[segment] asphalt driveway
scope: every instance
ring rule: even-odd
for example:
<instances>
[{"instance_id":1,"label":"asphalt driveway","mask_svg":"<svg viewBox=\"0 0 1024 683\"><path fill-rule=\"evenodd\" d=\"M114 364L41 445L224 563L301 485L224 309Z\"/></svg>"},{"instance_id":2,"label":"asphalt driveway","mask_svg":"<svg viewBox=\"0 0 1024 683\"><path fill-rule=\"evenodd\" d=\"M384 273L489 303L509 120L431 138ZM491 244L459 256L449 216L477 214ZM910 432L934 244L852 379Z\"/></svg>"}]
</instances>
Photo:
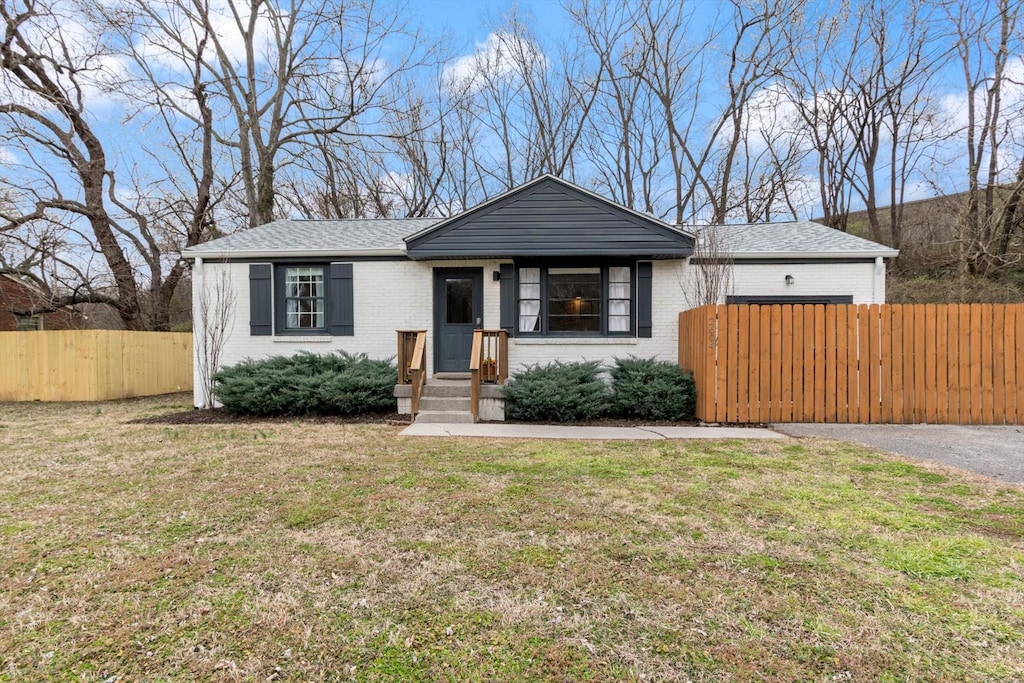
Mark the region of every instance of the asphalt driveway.
<instances>
[{"instance_id":1,"label":"asphalt driveway","mask_svg":"<svg viewBox=\"0 0 1024 683\"><path fill-rule=\"evenodd\" d=\"M967 470L995 478L1008 483L1024 484L1024 426L1012 426L906 425L816 424L795 424L772 425L773 429L791 436L831 438L854 442L878 449Z\"/></svg>"}]
</instances>

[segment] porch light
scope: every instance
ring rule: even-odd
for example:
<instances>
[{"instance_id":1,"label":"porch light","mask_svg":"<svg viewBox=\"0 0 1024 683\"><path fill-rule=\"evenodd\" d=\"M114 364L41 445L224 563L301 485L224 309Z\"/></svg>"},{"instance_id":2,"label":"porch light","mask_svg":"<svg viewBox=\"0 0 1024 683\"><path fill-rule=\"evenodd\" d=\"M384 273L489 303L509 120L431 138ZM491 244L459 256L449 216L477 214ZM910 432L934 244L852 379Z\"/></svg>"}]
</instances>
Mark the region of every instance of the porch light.
<instances>
[{"instance_id":1,"label":"porch light","mask_svg":"<svg viewBox=\"0 0 1024 683\"><path fill-rule=\"evenodd\" d=\"M785 284L788 285L793 285L795 281L794 277L792 275L788 274L785 277Z\"/></svg>"}]
</instances>

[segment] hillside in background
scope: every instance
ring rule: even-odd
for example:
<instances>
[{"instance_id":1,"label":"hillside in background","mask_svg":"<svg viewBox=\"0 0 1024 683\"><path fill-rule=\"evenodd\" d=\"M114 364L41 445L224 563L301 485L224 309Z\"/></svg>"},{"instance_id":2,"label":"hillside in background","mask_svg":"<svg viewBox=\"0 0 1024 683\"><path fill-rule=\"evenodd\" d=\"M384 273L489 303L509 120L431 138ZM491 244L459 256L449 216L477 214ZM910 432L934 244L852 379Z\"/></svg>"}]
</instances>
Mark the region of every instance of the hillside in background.
<instances>
[{"instance_id":1,"label":"hillside in background","mask_svg":"<svg viewBox=\"0 0 1024 683\"><path fill-rule=\"evenodd\" d=\"M962 233L961 226L970 197L969 193L963 192L907 202L898 207L883 207L878 210L878 219L883 237L882 242L900 249L900 257L889 265L888 300L892 303L1005 303L1024 302L1024 244L1022 237L1024 216L1019 208L1012 211L1013 228L1004 263L986 274L965 272L961 265ZM848 213L847 232L869 239L878 239L872 233L867 210ZM1000 211L1004 210L1011 188L1001 187L994 190L994 202ZM894 219L900 226L899 244L894 244L892 226ZM825 225L825 220L817 217L816 221Z\"/></svg>"}]
</instances>

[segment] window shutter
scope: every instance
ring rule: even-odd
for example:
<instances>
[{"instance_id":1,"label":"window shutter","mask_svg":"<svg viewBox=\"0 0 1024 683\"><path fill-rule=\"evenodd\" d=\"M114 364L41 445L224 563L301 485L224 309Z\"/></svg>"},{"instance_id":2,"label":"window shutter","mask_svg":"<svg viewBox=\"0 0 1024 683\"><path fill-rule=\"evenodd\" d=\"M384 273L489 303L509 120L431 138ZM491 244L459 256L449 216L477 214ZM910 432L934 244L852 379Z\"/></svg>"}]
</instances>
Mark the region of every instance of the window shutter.
<instances>
[{"instance_id":1,"label":"window shutter","mask_svg":"<svg viewBox=\"0 0 1024 683\"><path fill-rule=\"evenodd\" d=\"M273 335L272 294L272 266L268 264L250 264L249 273L250 335L255 336Z\"/></svg>"},{"instance_id":2,"label":"window shutter","mask_svg":"<svg viewBox=\"0 0 1024 683\"><path fill-rule=\"evenodd\" d=\"M340 336L354 336L354 330L353 263L331 263L330 268L328 296L329 318L329 331L331 335Z\"/></svg>"},{"instance_id":3,"label":"window shutter","mask_svg":"<svg viewBox=\"0 0 1024 683\"><path fill-rule=\"evenodd\" d=\"M648 338L652 337L652 314L653 270L651 262L637 262L637 337Z\"/></svg>"},{"instance_id":4,"label":"window shutter","mask_svg":"<svg viewBox=\"0 0 1024 683\"><path fill-rule=\"evenodd\" d=\"M514 277L514 264L506 263L499 265L500 281L500 327L505 330L511 337L514 333L515 321L516 295Z\"/></svg>"}]
</instances>

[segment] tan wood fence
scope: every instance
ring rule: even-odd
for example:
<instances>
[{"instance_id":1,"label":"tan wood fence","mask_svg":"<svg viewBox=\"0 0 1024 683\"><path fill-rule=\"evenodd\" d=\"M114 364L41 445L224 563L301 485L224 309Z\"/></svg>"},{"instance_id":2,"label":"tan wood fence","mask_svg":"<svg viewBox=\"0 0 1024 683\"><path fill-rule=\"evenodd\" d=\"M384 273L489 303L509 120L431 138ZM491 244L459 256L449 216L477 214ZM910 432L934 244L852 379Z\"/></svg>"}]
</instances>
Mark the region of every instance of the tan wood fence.
<instances>
[{"instance_id":1,"label":"tan wood fence","mask_svg":"<svg viewBox=\"0 0 1024 683\"><path fill-rule=\"evenodd\" d=\"M111 330L71 330L61 331L0 332L0 401L89 401L114 399L191 390L193 377L192 335L188 333L135 332Z\"/></svg>"},{"instance_id":2,"label":"tan wood fence","mask_svg":"<svg viewBox=\"0 0 1024 683\"><path fill-rule=\"evenodd\" d=\"M794 422L991 424L1024 424L1024 305L733 305L707 306L683 312L679 317L679 364L694 373L698 391L697 416L703 421L745 423Z\"/></svg>"}]
</instances>

